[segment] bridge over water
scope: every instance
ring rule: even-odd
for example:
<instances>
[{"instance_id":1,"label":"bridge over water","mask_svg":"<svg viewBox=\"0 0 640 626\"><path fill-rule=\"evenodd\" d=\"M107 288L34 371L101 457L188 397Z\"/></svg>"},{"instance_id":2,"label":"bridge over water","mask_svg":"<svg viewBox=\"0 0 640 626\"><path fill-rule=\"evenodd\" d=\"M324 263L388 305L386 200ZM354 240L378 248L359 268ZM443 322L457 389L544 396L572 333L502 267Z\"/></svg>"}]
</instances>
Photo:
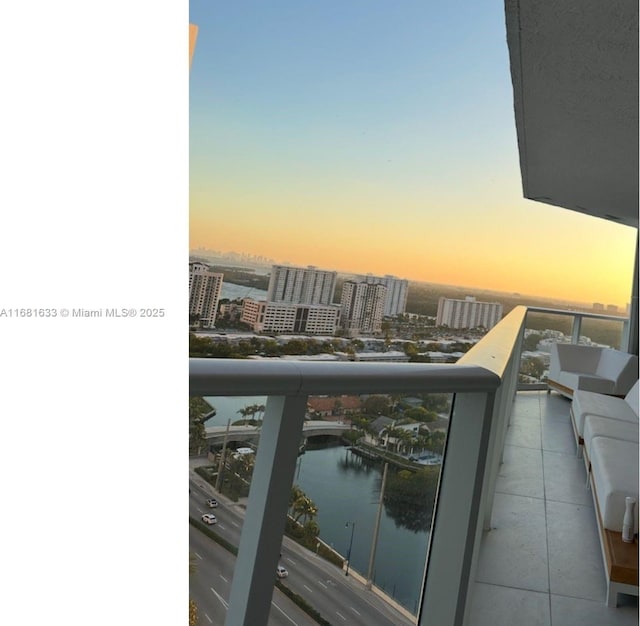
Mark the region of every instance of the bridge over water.
<instances>
[{"instance_id":1,"label":"bridge over water","mask_svg":"<svg viewBox=\"0 0 640 626\"><path fill-rule=\"evenodd\" d=\"M308 438L316 436L325 436L329 435L338 436L351 429L350 425L342 422L327 421L319 420L310 420L304 422L303 431L303 437ZM248 425L232 425L229 426L228 442L246 441L259 438L260 427ZM206 428L205 433L205 438L209 444L222 444L227 430L227 426L215 426Z\"/></svg>"}]
</instances>

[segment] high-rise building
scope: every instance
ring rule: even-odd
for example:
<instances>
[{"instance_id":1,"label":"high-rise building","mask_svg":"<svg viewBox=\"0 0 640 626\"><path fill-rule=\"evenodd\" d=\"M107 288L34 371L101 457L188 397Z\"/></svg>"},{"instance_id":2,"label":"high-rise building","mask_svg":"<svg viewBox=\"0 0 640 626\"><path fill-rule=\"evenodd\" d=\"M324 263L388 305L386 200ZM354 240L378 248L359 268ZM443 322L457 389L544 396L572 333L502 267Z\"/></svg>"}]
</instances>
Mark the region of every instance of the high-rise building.
<instances>
[{"instance_id":1,"label":"high-rise building","mask_svg":"<svg viewBox=\"0 0 640 626\"><path fill-rule=\"evenodd\" d=\"M463 300L461 299L439 298L438 308L436 322L437 326L446 326L457 329L462 328L474 328L481 327L489 329L496 325L502 317L503 309L502 304L498 303L489 303L476 301L475 297L468 296Z\"/></svg>"},{"instance_id":2,"label":"high-rise building","mask_svg":"<svg viewBox=\"0 0 640 626\"><path fill-rule=\"evenodd\" d=\"M357 282L365 282L371 284L382 284L387 288L387 292L384 310L384 316L395 316L405 313L408 291L408 280L404 279L400 279L392 275L378 276L368 274L366 275L358 275L353 279Z\"/></svg>"},{"instance_id":3,"label":"high-rise building","mask_svg":"<svg viewBox=\"0 0 640 626\"><path fill-rule=\"evenodd\" d=\"M200 262L189 262L189 314L190 318L197 318L200 326L205 327L212 327L215 323L217 311L223 280L223 274L214 272L211 270L210 266Z\"/></svg>"},{"instance_id":4,"label":"high-rise building","mask_svg":"<svg viewBox=\"0 0 640 626\"><path fill-rule=\"evenodd\" d=\"M353 336L362 333L379 333L382 329L382 321L387 293L387 288L381 284L370 284L366 282L346 281L343 285L341 304L340 325L348 334Z\"/></svg>"},{"instance_id":5,"label":"high-rise building","mask_svg":"<svg viewBox=\"0 0 640 626\"><path fill-rule=\"evenodd\" d=\"M332 304L336 284L337 272L320 270L313 266L305 268L292 266L274 265L271 272L267 295L267 301L297 304L328 305Z\"/></svg>"}]
</instances>

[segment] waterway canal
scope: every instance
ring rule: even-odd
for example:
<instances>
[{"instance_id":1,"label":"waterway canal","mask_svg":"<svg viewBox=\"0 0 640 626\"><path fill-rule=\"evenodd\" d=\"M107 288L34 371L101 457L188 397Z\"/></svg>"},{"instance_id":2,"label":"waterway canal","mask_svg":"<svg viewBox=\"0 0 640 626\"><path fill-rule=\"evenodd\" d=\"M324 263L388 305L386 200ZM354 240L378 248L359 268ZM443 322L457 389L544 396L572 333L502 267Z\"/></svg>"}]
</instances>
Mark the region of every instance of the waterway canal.
<instances>
[{"instance_id":1,"label":"waterway canal","mask_svg":"<svg viewBox=\"0 0 640 626\"><path fill-rule=\"evenodd\" d=\"M294 481L318 506L317 522L320 526L320 538L344 556L348 553L352 530L351 523L355 523L350 567L365 576L368 572L374 528L378 505L383 466L364 463L342 445L319 449L308 449L298 460ZM372 578L375 584L412 612L417 611L417 602L422 582L428 536L426 532L415 533L397 525L383 510ZM217 397L208 399L218 412L207 425L226 425L228 419L234 421L241 418L238 410L252 404L266 404L266 398L245 398Z\"/></svg>"}]
</instances>

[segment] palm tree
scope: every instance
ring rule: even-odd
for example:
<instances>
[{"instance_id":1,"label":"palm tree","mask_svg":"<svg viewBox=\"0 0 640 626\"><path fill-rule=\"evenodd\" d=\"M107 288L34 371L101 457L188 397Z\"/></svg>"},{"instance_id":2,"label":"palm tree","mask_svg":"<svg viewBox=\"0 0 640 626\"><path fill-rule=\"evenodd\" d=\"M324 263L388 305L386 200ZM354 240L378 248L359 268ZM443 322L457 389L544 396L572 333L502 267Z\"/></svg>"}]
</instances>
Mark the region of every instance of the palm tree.
<instances>
[{"instance_id":1,"label":"palm tree","mask_svg":"<svg viewBox=\"0 0 640 626\"><path fill-rule=\"evenodd\" d=\"M297 503L301 501L305 494L298 485L293 485L291 489L289 500L289 507L292 518L295 511Z\"/></svg>"},{"instance_id":2,"label":"palm tree","mask_svg":"<svg viewBox=\"0 0 640 626\"><path fill-rule=\"evenodd\" d=\"M318 511L317 507L313 501L305 495L297 504L296 511L297 515L294 517L294 521L299 522L300 518L303 517L303 524L307 522L312 520L316 516Z\"/></svg>"},{"instance_id":3,"label":"palm tree","mask_svg":"<svg viewBox=\"0 0 640 626\"><path fill-rule=\"evenodd\" d=\"M318 509L315 503L296 485L294 485L291 491L289 503L291 514L295 522L298 522L302 517L304 522L313 520L313 518L317 515Z\"/></svg>"}]
</instances>

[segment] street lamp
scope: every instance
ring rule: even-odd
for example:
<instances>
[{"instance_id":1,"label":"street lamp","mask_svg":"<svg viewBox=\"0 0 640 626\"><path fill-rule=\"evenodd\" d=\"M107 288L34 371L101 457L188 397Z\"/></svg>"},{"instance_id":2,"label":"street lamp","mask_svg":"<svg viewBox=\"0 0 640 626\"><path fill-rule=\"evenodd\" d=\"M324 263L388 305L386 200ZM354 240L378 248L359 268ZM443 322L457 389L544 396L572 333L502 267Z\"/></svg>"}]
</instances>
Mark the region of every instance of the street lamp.
<instances>
[{"instance_id":1,"label":"street lamp","mask_svg":"<svg viewBox=\"0 0 640 626\"><path fill-rule=\"evenodd\" d=\"M354 535L355 525L355 521L345 523L345 528L351 525L352 528L350 542L347 554L347 565L346 569L345 576L349 576L349 570L351 553Z\"/></svg>"}]
</instances>

